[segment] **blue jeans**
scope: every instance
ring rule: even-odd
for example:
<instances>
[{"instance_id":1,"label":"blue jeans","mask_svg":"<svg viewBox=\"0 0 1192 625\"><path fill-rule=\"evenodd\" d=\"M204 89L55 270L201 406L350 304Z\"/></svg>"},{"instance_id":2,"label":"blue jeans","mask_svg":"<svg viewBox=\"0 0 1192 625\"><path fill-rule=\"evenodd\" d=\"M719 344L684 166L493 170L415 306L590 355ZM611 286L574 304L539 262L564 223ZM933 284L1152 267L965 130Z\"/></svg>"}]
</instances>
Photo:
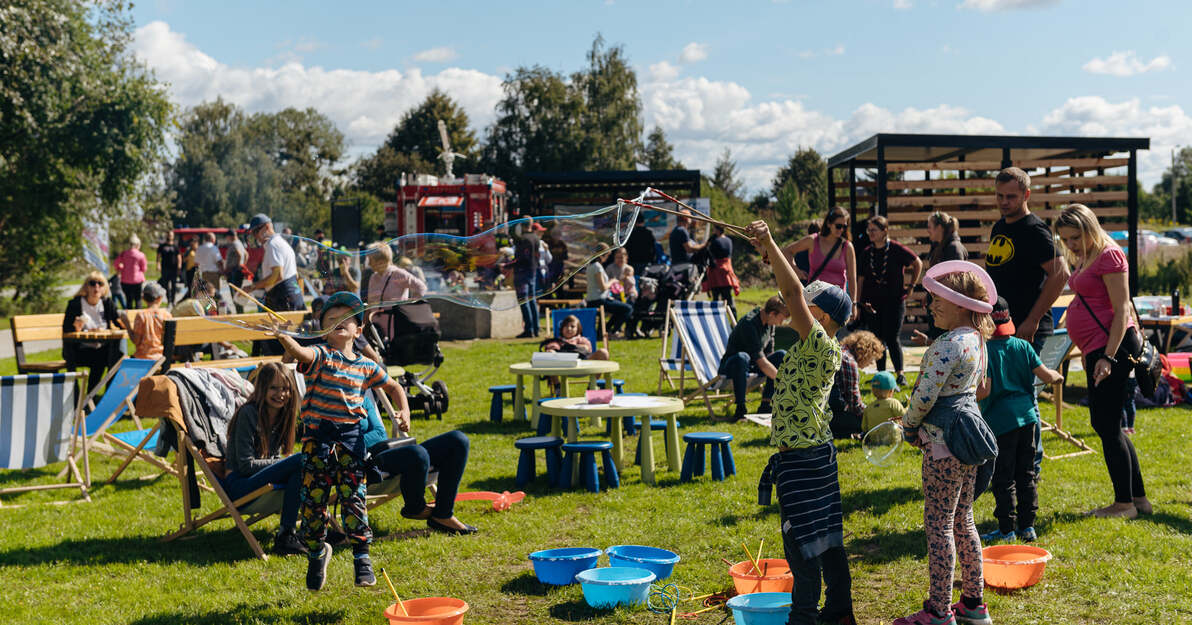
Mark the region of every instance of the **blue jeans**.
<instances>
[{"instance_id":1,"label":"blue jeans","mask_svg":"<svg viewBox=\"0 0 1192 625\"><path fill-rule=\"evenodd\" d=\"M717 373L732 381L737 413L743 415L746 411L746 396L748 375L752 372L759 372L756 363L750 361L748 353L738 352L734 354L726 354L722 359ZM762 400L767 401L772 397L774 390L774 380L766 376L762 392ZM778 350L766 356L767 360L776 367L780 365L786 354L786 350Z\"/></svg>"},{"instance_id":2,"label":"blue jeans","mask_svg":"<svg viewBox=\"0 0 1192 625\"><path fill-rule=\"evenodd\" d=\"M537 299L537 288L535 275L515 277L515 288L523 320L524 332L535 336L539 335L539 313Z\"/></svg>"},{"instance_id":3,"label":"blue jeans","mask_svg":"<svg viewBox=\"0 0 1192 625\"><path fill-rule=\"evenodd\" d=\"M609 316L607 324L607 332L612 333L619 331L628 320L633 311L633 306L620 300L607 298L600 300L590 300L586 303L592 307L596 307L603 306L604 310Z\"/></svg>"},{"instance_id":4,"label":"blue jeans","mask_svg":"<svg viewBox=\"0 0 1192 625\"><path fill-rule=\"evenodd\" d=\"M294 531L297 521L302 472L303 453L295 453L275 463L248 476L241 476L233 471L224 478L223 485L230 498L234 501L267 484L284 484L284 497L279 526L282 531Z\"/></svg>"},{"instance_id":5,"label":"blue jeans","mask_svg":"<svg viewBox=\"0 0 1192 625\"><path fill-rule=\"evenodd\" d=\"M438 472L438 490L432 516L438 519L448 519L454 516L454 503L467 462L470 445L468 436L457 430L433 437L417 445L408 445L382 452L371 460L372 466L388 474L401 476L400 487L404 501L403 512L411 515L420 513L426 506L425 492L428 472L432 465ZM368 480L373 481L376 476L370 471Z\"/></svg>"}]
</instances>

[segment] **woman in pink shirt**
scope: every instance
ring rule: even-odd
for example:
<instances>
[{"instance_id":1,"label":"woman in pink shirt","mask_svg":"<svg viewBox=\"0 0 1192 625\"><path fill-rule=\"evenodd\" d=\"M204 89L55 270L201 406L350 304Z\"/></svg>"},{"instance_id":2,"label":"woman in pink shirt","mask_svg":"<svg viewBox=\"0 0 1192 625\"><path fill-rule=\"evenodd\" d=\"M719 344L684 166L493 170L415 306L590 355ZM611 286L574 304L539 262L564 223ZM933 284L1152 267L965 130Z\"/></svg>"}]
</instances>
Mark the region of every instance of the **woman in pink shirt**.
<instances>
[{"instance_id":1,"label":"woman in pink shirt","mask_svg":"<svg viewBox=\"0 0 1192 625\"><path fill-rule=\"evenodd\" d=\"M846 291L854 303L858 301L856 262L855 250L850 240L849 224L850 220L848 211L837 205L828 212L818 233L812 234L786 246L783 250L794 267L794 255L807 250L809 261L809 274L808 283L819 280L833 284ZM856 318L859 308L855 305L850 321Z\"/></svg>"},{"instance_id":2,"label":"woman in pink shirt","mask_svg":"<svg viewBox=\"0 0 1192 625\"><path fill-rule=\"evenodd\" d=\"M1070 337L1084 355L1084 369L1089 377L1089 402L1091 425L1102 440L1104 457L1114 491L1114 504L1091 511L1095 516L1132 518L1153 511L1146 497L1137 454L1130 440L1121 430L1120 421L1127 378L1132 368L1131 358L1140 354L1143 340L1131 314L1132 308L1128 288L1128 266L1125 254L1100 226L1094 213L1082 204L1071 204L1063 210L1053 227L1065 245L1068 258L1074 268L1068 283L1077 296L1069 305L1066 323Z\"/></svg>"},{"instance_id":3,"label":"woman in pink shirt","mask_svg":"<svg viewBox=\"0 0 1192 625\"><path fill-rule=\"evenodd\" d=\"M128 308L133 309L140 308L142 287L145 281L145 272L147 268L147 257L140 251L141 241L137 235L133 233L130 237L129 243L130 247L120 254L115 261L115 268L119 273L122 290L125 296L125 300Z\"/></svg>"},{"instance_id":4,"label":"woman in pink shirt","mask_svg":"<svg viewBox=\"0 0 1192 625\"><path fill-rule=\"evenodd\" d=\"M367 301L370 308L366 313L368 321L376 322L387 334L391 315L386 310L390 304L420 299L427 291L427 284L412 273L394 265L392 251L388 244L376 243L371 246L367 258L373 273L368 281ZM384 303L380 311L373 306Z\"/></svg>"}]
</instances>

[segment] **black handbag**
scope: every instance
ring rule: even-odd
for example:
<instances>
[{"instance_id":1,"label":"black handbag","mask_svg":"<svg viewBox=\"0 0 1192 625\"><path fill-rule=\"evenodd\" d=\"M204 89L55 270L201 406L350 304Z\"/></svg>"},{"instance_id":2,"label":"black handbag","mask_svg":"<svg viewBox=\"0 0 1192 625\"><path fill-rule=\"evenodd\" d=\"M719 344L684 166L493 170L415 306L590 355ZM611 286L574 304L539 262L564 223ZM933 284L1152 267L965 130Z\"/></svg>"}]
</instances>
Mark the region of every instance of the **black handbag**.
<instances>
[{"instance_id":1,"label":"black handbag","mask_svg":"<svg viewBox=\"0 0 1192 625\"><path fill-rule=\"evenodd\" d=\"M1130 354L1126 355L1134 369L1137 382L1140 390L1144 397L1152 398L1162 377L1162 359L1156 347L1141 334L1141 319L1131 298L1131 306L1139 326L1134 330L1139 333L1141 348L1138 354ZM1108 336L1110 331L1096 316L1089 305L1080 294L1076 295L1097 324Z\"/></svg>"}]
</instances>

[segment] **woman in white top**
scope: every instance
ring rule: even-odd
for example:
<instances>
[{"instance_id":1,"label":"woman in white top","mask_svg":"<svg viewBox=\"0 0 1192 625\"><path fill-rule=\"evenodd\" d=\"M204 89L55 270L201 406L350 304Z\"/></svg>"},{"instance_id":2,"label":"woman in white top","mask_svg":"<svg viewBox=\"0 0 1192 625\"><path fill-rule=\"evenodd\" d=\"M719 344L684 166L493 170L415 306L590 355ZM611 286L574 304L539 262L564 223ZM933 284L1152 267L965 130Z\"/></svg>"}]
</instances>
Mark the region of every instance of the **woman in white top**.
<instances>
[{"instance_id":1,"label":"woman in white top","mask_svg":"<svg viewBox=\"0 0 1192 625\"><path fill-rule=\"evenodd\" d=\"M609 316L607 330L610 335L615 335L628 320L633 310L632 306L622 301L612 298L609 291L612 282L609 278L603 265L607 257L608 245L600 244L597 253L588 266L586 271L587 287L585 300L590 307L602 307Z\"/></svg>"}]
</instances>

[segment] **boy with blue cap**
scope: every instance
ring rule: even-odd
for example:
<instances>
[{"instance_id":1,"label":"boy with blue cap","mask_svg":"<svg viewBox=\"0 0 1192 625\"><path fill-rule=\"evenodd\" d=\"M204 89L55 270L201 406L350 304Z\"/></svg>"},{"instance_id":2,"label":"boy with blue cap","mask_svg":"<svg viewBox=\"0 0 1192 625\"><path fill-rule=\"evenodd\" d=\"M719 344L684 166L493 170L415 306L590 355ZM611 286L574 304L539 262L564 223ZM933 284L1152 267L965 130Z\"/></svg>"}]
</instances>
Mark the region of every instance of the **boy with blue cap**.
<instances>
[{"instance_id":1,"label":"boy with blue cap","mask_svg":"<svg viewBox=\"0 0 1192 625\"><path fill-rule=\"evenodd\" d=\"M883 422L899 418L906 413L906 408L893 395L897 388L895 375L887 371L880 371L875 374L870 382L872 392L876 399L869 404L863 412L862 421L862 435Z\"/></svg>"},{"instance_id":2,"label":"boy with blue cap","mask_svg":"<svg viewBox=\"0 0 1192 625\"><path fill-rule=\"evenodd\" d=\"M353 340L361 333L363 302L355 293L337 292L326 301L320 316L321 327L330 331L324 336L325 344L302 346L294 338L275 329L273 333L279 340L287 355L298 361L298 370L305 375L307 391L300 412L302 449L304 455L300 512L303 536L309 551L307 589L314 591L323 587L333 550L326 540L330 518L328 504L331 493L338 493L343 529L353 544L356 586L373 586L376 582L369 557L369 546L372 536L367 517L365 467L366 449L360 423L368 418L364 398L368 390L380 386L398 407L397 424L401 430L408 431L410 426L408 403L403 389L379 364L356 351Z\"/></svg>"},{"instance_id":3,"label":"boy with blue cap","mask_svg":"<svg viewBox=\"0 0 1192 625\"><path fill-rule=\"evenodd\" d=\"M754 221L745 230L771 266L790 315L790 325L799 336L778 368L772 417L771 444L779 449L772 455L759 483L759 505L769 505L771 484L778 494L785 556L795 578L788 624L811 625L818 623L855 624L851 593L851 578L843 543L841 498L828 399L842 357L840 345L833 337L852 315L853 305L847 294L838 287L818 280L804 287L763 221ZM823 580L825 602L822 610L817 610Z\"/></svg>"}]
</instances>

